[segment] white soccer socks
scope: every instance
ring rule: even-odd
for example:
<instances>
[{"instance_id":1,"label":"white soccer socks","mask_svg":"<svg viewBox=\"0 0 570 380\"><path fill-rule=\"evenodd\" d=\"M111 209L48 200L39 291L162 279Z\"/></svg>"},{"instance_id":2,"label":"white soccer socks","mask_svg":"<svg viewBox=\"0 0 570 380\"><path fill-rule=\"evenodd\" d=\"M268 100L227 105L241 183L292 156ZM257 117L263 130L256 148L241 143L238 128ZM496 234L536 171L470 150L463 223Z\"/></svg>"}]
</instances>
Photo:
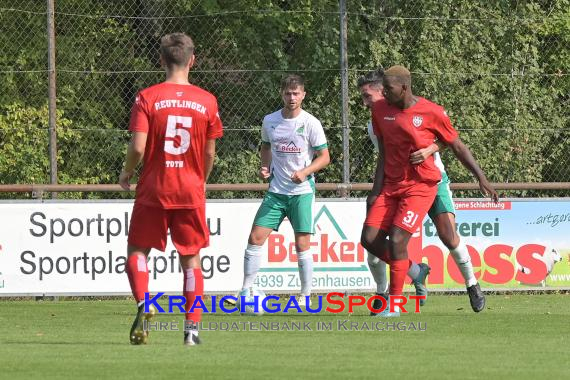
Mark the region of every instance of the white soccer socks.
<instances>
[{"instance_id":1,"label":"white soccer socks","mask_svg":"<svg viewBox=\"0 0 570 380\"><path fill-rule=\"evenodd\" d=\"M367 260L370 271L376 283L377 287L376 294L385 294L387 291L388 285L386 273L386 263L375 256L368 252L368 256Z\"/></svg>"},{"instance_id":2,"label":"white soccer socks","mask_svg":"<svg viewBox=\"0 0 570 380\"><path fill-rule=\"evenodd\" d=\"M244 256L244 277L242 289L247 289L252 287L258 272L261 264L262 246L259 246L248 244ZM313 259L311 251L307 249L307 251L297 253L299 273L301 284L301 295L310 295L311 293L313 273Z\"/></svg>"},{"instance_id":3,"label":"white soccer socks","mask_svg":"<svg viewBox=\"0 0 570 380\"><path fill-rule=\"evenodd\" d=\"M411 260L408 261L410 261L410 265L407 274L412 280L416 280L420 273L420 266L415 262Z\"/></svg>"},{"instance_id":4,"label":"white soccer socks","mask_svg":"<svg viewBox=\"0 0 570 380\"><path fill-rule=\"evenodd\" d=\"M310 249L305 251L297 253L298 261L298 266L301 284L301 295L306 296L311 295L313 272L313 257Z\"/></svg>"},{"instance_id":5,"label":"white soccer socks","mask_svg":"<svg viewBox=\"0 0 570 380\"><path fill-rule=\"evenodd\" d=\"M461 240L459 244L454 250L453 248L450 252L456 263L465 281L466 286L469 287L478 283L474 275L473 268L468 250L465 244Z\"/></svg>"},{"instance_id":6,"label":"white soccer socks","mask_svg":"<svg viewBox=\"0 0 570 380\"><path fill-rule=\"evenodd\" d=\"M244 256L244 277L242 289L247 289L252 287L258 272L261 264L262 246L248 244Z\"/></svg>"}]
</instances>

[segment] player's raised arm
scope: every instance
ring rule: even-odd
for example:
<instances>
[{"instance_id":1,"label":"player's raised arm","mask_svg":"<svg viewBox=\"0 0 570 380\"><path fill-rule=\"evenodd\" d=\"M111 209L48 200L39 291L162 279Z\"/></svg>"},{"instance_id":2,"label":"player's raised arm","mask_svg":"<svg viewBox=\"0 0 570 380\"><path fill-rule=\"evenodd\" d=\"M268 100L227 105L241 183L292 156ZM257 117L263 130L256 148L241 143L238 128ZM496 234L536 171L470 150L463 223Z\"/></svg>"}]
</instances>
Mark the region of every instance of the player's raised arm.
<instances>
[{"instance_id":1,"label":"player's raised arm","mask_svg":"<svg viewBox=\"0 0 570 380\"><path fill-rule=\"evenodd\" d=\"M491 197L494 202L498 202L498 194L486 177L484 173L473 156L469 148L463 143L458 136L449 146L455 155L460 161L477 179L479 183L480 189L483 195Z\"/></svg>"}]
</instances>

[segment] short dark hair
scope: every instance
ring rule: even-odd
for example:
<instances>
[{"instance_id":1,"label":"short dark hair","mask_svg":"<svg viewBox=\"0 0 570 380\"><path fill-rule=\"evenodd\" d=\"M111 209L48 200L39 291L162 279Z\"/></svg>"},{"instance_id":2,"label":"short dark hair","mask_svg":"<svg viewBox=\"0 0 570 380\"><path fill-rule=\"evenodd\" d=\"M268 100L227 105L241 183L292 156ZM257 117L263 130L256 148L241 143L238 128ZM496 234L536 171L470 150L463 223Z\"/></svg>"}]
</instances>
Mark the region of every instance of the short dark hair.
<instances>
[{"instance_id":1,"label":"short dark hair","mask_svg":"<svg viewBox=\"0 0 570 380\"><path fill-rule=\"evenodd\" d=\"M194 44L191 38L184 33L173 33L165 35L161 38L160 49L160 53L167 67L171 68L174 66L182 67L186 66L194 53Z\"/></svg>"},{"instance_id":2,"label":"short dark hair","mask_svg":"<svg viewBox=\"0 0 570 380\"><path fill-rule=\"evenodd\" d=\"M358 78L357 84L359 88L365 85L370 85L376 88L382 86L384 74L384 70L381 68L377 69L369 72L362 76Z\"/></svg>"},{"instance_id":3,"label":"short dark hair","mask_svg":"<svg viewBox=\"0 0 570 380\"><path fill-rule=\"evenodd\" d=\"M284 77L281 82L281 91L283 91L290 88L302 87L304 90L304 79L299 75L295 74L291 74Z\"/></svg>"}]
</instances>

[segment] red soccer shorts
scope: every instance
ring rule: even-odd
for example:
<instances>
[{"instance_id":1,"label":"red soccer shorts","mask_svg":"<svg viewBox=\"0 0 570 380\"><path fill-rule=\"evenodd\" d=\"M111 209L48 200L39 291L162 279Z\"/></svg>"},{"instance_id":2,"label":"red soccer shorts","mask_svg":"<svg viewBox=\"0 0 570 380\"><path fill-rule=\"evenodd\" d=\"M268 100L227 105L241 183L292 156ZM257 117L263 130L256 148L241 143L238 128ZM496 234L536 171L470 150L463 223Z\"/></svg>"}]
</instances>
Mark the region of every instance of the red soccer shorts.
<instances>
[{"instance_id":1,"label":"red soccer shorts","mask_svg":"<svg viewBox=\"0 0 570 380\"><path fill-rule=\"evenodd\" d=\"M167 232L170 228L170 234L172 242L180 255L194 255L199 253L200 249L207 247L209 244L209 230L206 223L205 210L205 205L195 209L164 209L148 206L135 202L133 209L129 228L128 243L137 247L144 248L154 248L164 252L167 241Z\"/></svg>"},{"instance_id":2,"label":"red soccer shorts","mask_svg":"<svg viewBox=\"0 0 570 380\"><path fill-rule=\"evenodd\" d=\"M404 186L387 185L383 188L381 193L368 211L364 225L375 227L384 231L389 232L391 226L396 226L413 234L418 228L434 201L437 191L437 183L430 184L422 183L418 183L410 185Z\"/></svg>"}]
</instances>

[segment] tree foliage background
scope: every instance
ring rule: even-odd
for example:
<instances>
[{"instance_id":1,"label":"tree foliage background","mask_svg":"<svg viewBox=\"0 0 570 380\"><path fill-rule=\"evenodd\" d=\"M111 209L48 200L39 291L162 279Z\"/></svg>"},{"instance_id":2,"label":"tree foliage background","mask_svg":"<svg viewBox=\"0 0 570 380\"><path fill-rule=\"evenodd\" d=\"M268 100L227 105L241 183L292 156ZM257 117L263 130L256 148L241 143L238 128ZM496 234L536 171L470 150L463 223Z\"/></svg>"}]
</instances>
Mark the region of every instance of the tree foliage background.
<instances>
[{"instance_id":1,"label":"tree foliage background","mask_svg":"<svg viewBox=\"0 0 570 380\"><path fill-rule=\"evenodd\" d=\"M323 0L200 0L131 0L120 2L105 0L55 0L57 89L58 179L60 183L115 183L125 154L129 110L137 91L163 79L157 52L160 35L181 30L192 36L196 45L197 62L191 80L217 95L226 131L217 151L219 155L211 183L253 183L259 163L260 126L263 115L277 110L281 103L278 92L280 77L289 72L301 73L307 80L306 109L322 120L334 162L317 179L321 182L342 182L343 163L339 14L339 1ZM405 65L412 69L414 92L445 106L455 126L493 182L547 182L570 181L570 127L569 123L570 83L570 0L488 1L417 0L409 1L386 0L378 1L352 0L348 2L348 34L350 149L350 182L370 182L375 161L365 128L369 112L361 107L356 81L357 77L378 66ZM0 93L0 183L49 183L49 165L47 121L47 12L45 2L0 0L0 79L3 89ZM453 182L472 182L470 174L446 151L443 156ZM240 197L254 194L224 192L213 196ZM104 194L76 194L67 196L109 196Z\"/></svg>"}]
</instances>

